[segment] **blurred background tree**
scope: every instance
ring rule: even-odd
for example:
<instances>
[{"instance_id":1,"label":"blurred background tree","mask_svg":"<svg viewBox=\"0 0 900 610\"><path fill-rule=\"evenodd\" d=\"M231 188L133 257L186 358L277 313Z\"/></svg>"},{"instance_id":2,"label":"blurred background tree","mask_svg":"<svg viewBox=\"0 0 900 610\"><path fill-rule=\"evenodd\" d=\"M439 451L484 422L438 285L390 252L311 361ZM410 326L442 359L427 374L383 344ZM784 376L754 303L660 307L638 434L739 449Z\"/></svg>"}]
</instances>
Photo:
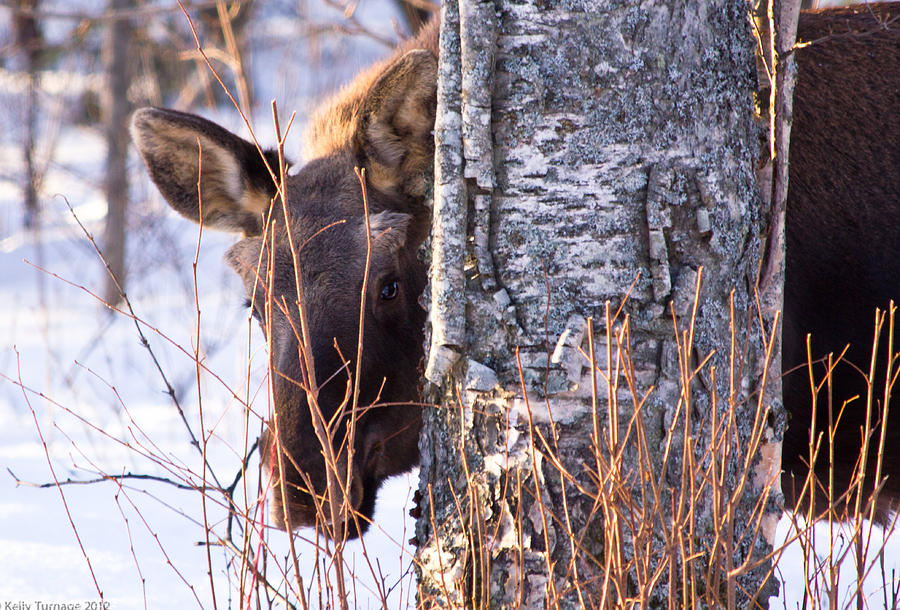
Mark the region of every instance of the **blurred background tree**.
<instances>
[{"instance_id":1,"label":"blurred background tree","mask_svg":"<svg viewBox=\"0 0 900 610\"><path fill-rule=\"evenodd\" d=\"M22 144L23 160L25 167L24 200L24 226L31 229L37 224L38 204L38 179L34 155L38 108L37 97L39 73L43 49L42 36L35 15L39 5L39 0L15 0L12 12L12 29L13 36L10 67L23 73L27 82L25 132Z\"/></svg>"}]
</instances>

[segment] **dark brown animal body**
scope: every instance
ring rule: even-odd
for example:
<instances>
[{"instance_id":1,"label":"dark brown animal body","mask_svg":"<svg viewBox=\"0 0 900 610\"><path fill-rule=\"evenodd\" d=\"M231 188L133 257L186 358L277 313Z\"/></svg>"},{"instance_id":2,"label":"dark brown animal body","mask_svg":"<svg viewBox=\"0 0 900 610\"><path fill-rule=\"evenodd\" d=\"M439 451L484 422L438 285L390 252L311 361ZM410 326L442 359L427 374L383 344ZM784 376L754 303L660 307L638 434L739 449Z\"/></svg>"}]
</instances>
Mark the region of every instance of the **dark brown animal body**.
<instances>
[{"instance_id":1,"label":"dark brown animal body","mask_svg":"<svg viewBox=\"0 0 900 610\"><path fill-rule=\"evenodd\" d=\"M877 4L801 14L798 40L813 43L797 51L798 79L795 91L786 228L786 263L782 369L801 368L784 376L784 398L790 417L783 447L783 488L790 503L797 495L806 478L811 417L811 391L807 367L806 334L811 333L811 355L815 361L833 352L835 360L849 344L844 361L834 369L831 392L833 418L849 399L836 430L833 473L835 498L849 487L860 449L866 410L866 385L862 373L869 374L876 308L887 309L891 300L900 305L900 4ZM882 515L900 496L900 406L896 403L890 416L881 471L888 476L878 507ZM883 347L875 383L872 448L867 459L867 489L871 491L881 424L879 420L888 354ZM828 392L826 387L818 395L816 430L820 433L829 429ZM827 436L823 436L815 471L823 485L828 485L829 450ZM818 382L824 378L825 364L814 366ZM880 344L887 344L886 326Z\"/></svg>"},{"instance_id":2,"label":"dark brown animal body","mask_svg":"<svg viewBox=\"0 0 900 610\"><path fill-rule=\"evenodd\" d=\"M417 405L425 314L416 302L426 278L415 252L428 232L429 218L422 201L425 171L432 160L438 26L434 22L387 61L365 72L312 119L307 150L311 161L286 182L292 243L305 244L294 257L281 215L275 184L255 147L202 118L167 110L147 109L135 113L133 135L155 182L173 207L192 220L245 233L226 258L242 277L270 339L277 431L283 455L275 454L274 421L264 439L264 463L274 478L272 519L283 529L314 524L317 518L313 495L323 498L326 481L322 447L314 433L307 394L303 389L304 364L298 350L297 276L301 281L321 410L330 418L351 399L347 370L353 371L366 240L362 200L353 166L368 169L372 235L376 235L365 308L365 333L358 404L381 404L358 418L348 496L360 518L347 524L350 537L364 531L373 511L377 490L386 477L413 467L418 458L417 439L422 420ZM800 76L796 91L788 210L783 369L804 364L806 332L812 332L814 358L851 344L846 359L867 370L874 310L900 295L900 218L900 33L882 30L873 16L892 18L900 7L874 6L803 15L799 35L806 41L831 36L798 52ZM785 402L791 416L784 446L784 487L788 494L805 475L811 400L804 369L785 376ZM851 404L838 431L836 488L847 488L864 411ZM885 467L889 477L881 509L900 492L900 426L889 427ZM863 391L857 373L846 364L834 372L835 403ZM273 199L276 224L273 240L261 237ZM346 409L334 443L335 454L343 455ZM201 205L197 199L198 138L202 149ZM265 153L269 166L278 166L273 152ZM819 459L819 473L828 466Z\"/></svg>"}]
</instances>

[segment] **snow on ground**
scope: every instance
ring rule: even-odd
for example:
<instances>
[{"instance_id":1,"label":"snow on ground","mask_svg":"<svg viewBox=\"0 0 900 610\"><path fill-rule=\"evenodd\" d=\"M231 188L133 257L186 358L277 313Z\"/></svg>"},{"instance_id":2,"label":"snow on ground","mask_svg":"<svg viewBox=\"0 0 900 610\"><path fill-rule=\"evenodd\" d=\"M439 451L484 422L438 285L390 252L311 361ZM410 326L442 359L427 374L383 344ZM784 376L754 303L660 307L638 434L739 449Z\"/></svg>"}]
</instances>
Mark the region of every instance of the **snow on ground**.
<instances>
[{"instance_id":1,"label":"snow on ground","mask_svg":"<svg viewBox=\"0 0 900 610\"><path fill-rule=\"evenodd\" d=\"M786 546L775 572L783 584L779 597L770 600L770 608L798 609L815 607L829 608L827 589L836 582L838 603L834 608L857 608L854 594L857 589L856 563L853 558L854 549L848 547L851 531L849 524L835 524L831 536L828 523L820 522L815 525L808 538L815 542L811 545L805 545L795 542ZM892 535L886 537L884 529L864 522L861 539L869 544L866 559L862 564L869 575L864 581L863 592L867 608L897 608L900 603L900 537L894 528ZM834 581L827 577L811 578L815 570L823 570L828 564L829 551L837 558L847 553L846 560L831 562L838 567ZM778 545L783 545L788 538L796 533L797 529L788 517L783 517L779 523L776 538ZM804 571L804 548L816 550L807 554L806 563L809 567ZM810 606L810 596L818 601L818 605ZM833 547L829 549L829 540L833 540ZM817 589L813 582L821 583Z\"/></svg>"}]
</instances>

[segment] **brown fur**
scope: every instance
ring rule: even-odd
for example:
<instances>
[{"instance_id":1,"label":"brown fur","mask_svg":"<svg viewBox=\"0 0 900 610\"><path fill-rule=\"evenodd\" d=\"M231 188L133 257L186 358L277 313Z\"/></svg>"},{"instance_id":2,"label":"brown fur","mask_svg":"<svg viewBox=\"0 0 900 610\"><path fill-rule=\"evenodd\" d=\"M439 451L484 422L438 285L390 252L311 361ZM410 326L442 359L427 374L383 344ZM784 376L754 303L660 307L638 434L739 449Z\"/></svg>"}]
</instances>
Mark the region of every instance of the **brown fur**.
<instances>
[{"instance_id":1,"label":"brown fur","mask_svg":"<svg viewBox=\"0 0 900 610\"><path fill-rule=\"evenodd\" d=\"M285 530L317 523L314 496L324 498L327 483L322 448L315 434L298 353L300 323L297 302L299 276L306 310L320 407L327 419L352 400L347 382L354 371L367 241L361 191L353 167L367 168L372 252L365 305L364 347L360 370L359 406L348 498L359 517L333 527L339 536L342 524L351 538L365 530L373 512L377 492L384 478L409 470L418 460L418 435L421 425L418 386L425 313L417 301L425 285L425 270L416 253L428 230L429 217L423 201L426 171L432 163L437 59L437 24L430 25L391 58L365 72L314 116L308 139L311 160L286 182L290 241L280 205L273 207L275 230L263 237L266 214L276 193L275 183L255 147L203 118L169 110L144 109L134 113L132 136L161 192L177 211L189 218L221 229L242 231L246 236L229 250L226 259L244 281L264 333L269 330L276 415L261 442L262 462L271 478L272 520ZM349 459L345 446L349 418L338 414L334 443L340 477L346 477ZM277 156L267 151L265 159L277 174ZM282 455L275 454L275 423ZM196 196L199 173L201 197ZM291 241L300 249L292 255Z\"/></svg>"},{"instance_id":2,"label":"brown fur","mask_svg":"<svg viewBox=\"0 0 900 610\"><path fill-rule=\"evenodd\" d=\"M797 52L799 74L795 93L786 230L786 280L782 362L785 372L800 365L800 369L784 378L784 400L791 415L783 447L783 487L790 504L806 477L811 412L805 336L812 333L812 358L820 359L830 352L837 357L849 343L845 361L834 371L832 394L834 417L846 400L860 396L847 405L835 438L834 481L837 495L847 490L860 448L861 428L865 422L866 389L862 376L851 364L868 374L874 328L874 308L886 309L891 299L900 304L900 256L893 250L900 245L900 4L873 4L801 14L798 39L813 43ZM889 476L878 507L882 517L900 496L900 414L893 413L888 428L882 471ZM828 445L825 437L814 469L825 486L828 481ZM820 433L828 428L828 397L825 389L819 394L817 428ZM887 353L882 350L875 399L881 406ZM873 448L868 457L867 490L871 490L876 456ZM880 428L876 413L873 447L877 447ZM824 365L815 366L817 381L824 377Z\"/></svg>"}]
</instances>

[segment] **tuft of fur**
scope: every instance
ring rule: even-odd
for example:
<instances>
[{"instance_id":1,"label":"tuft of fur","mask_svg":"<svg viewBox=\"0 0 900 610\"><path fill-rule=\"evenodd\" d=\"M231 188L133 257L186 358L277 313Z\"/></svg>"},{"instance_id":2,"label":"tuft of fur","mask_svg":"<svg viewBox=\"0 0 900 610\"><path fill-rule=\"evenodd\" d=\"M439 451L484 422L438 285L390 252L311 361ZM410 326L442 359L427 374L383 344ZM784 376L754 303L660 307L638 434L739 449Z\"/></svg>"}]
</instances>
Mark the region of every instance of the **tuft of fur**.
<instances>
[{"instance_id":1,"label":"tuft of fur","mask_svg":"<svg viewBox=\"0 0 900 610\"><path fill-rule=\"evenodd\" d=\"M400 251L407 241L407 229L412 220L412 216L408 214L385 211L369 217L369 228L371 237L374 241L374 247L384 252L394 254Z\"/></svg>"}]
</instances>

